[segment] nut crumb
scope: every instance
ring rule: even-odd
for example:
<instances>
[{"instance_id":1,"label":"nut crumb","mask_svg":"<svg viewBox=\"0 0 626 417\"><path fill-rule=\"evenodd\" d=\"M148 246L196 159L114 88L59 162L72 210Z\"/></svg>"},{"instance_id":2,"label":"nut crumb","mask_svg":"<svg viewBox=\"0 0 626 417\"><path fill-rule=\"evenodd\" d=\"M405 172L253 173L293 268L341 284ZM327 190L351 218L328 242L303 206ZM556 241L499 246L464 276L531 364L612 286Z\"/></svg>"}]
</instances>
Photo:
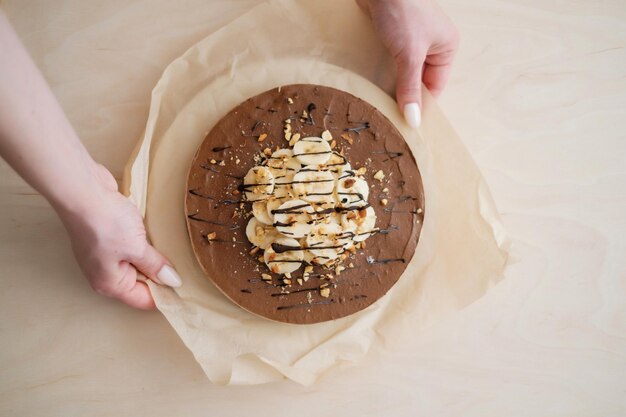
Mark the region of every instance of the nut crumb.
<instances>
[{"instance_id":1,"label":"nut crumb","mask_svg":"<svg viewBox=\"0 0 626 417\"><path fill-rule=\"evenodd\" d=\"M289 97L288 99L287 97L287 100L289 104L293 104L294 103L293 99Z\"/></svg>"},{"instance_id":2,"label":"nut crumb","mask_svg":"<svg viewBox=\"0 0 626 417\"><path fill-rule=\"evenodd\" d=\"M215 164L218 162L214 159L211 159L210 162L211 164Z\"/></svg>"},{"instance_id":3,"label":"nut crumb","mask_svg":"<svg viewBox=\"0 0 626 417\"><path fill-rule=\"evenodd\" d=\"M207 233L207 237L206 235L208 241L210 241L215 240L217 236L216 232L212 232L208 234Z\"/></svg>"},{"instance_id":4,"label":"nut crumb","mask_svg":"<svg viewBox=\"0 0 626 417\"><path fill-rule=\"evenodd\" d=\"M223 160L221 161L220 161L218 165L221 166L225 166L226 164L224 160Z\"/></svg>"},{"instance_id":5,"label":"nut crumb","mask_svg":"<svg viewBox=\"0 0 626 417\"><path fill-rule=\"evenodd\" d=\"M355 173L360 176L365 174L367 171L366 167L361 167L357 169Z\"/></svg>"},{"instance_id":6,"label":"nut crumb","mask_svg":"<svg viewBox=\"0 0 626 417\"><path fill-rule=\"evenodd\" d=\"M320 295L325 298L328 298L330 295L330 288L322 288L320 291Z\"/></svg>"},{"instance_id":7,"label":"nut crumb","mask_svg":"<svg viewBox=\"0 0 626 417\"><path fill-rule=\"evenodd\" d=\"M353 145L353 139L347 134L343 134L342 133L341 138L345 140L351 145Z\"/></svg>"},{"instance_id":8,"label":"nut crumb","mask_svg":"<svg viewBox=\"0 0 626 417\"><path fill-rule=\"evenodd\" d=\"M268 157L271 156L272 152L270 148L266 148L263 150L263 154Z\"/></svg>"},{"instance_id":9,"label":"nut crumb","mask_svg":"<svg viewBox=\"0 0 626 417\"><path fill-rule=\"evenodd\" d=\"M261 276L263 281L271 281L272 279L271 275L264 273L262 273Z\"/></svg>"},{"instance_id":10,"label":"nut crumb","mask_svg":"<svg viewBox=\"0 0 626 417\"><path fill-rule=\"evenodd\" d=\"M258 138L258 142L263 142L267 137L268 136L267 133L265 133L261 134Z\"/></svg>"},{"instance_id":11,"label":"nut crumb","mask_svg":"<svg viewBox=\"0 0 626 417\"><path fill-rule=\"evenodd\" d=\"M388 199L384 198L380 201L383 206L386 206L388 203Z\"/></svg>"},{"instance_id":12,"label":"nut crumb","mask_svg":"<svg viewBox=\"0 0 626 417\"><path fill-rule=\"evenodd\" d=\"M336 141L334 140L332 140L330 144L330 148L333 149L336 147Z\"/></svg>"},{"instance_id":13,"label":"nut crumb","mask_svg":"<svg viewBox=\"0 0 626 417\"><path fill-rule=\"evenodd\" d=\"M322 139L323 139L329 142L332 141L333 138L332 135L329 130L324 130L321 135Z\"/></svg>"},{"instance_id":14,"label":"nut crumb","mask_svg":"<svg viewBox=\"0 0 626 417\"><path fill-rule=\"evenodd\" d=\"M253 247L250 251L249 254L252 255L256 254L260 249L258 246Z\"/></svg>"},{"instance_id":15,"label":"nut crumb","mask_svg":"<svg viewBox=\"0 0 626 417\"><path fill-rule=\"evenodd\" d=\"M420 214L424 211L420 208L417 209L417 214Z\"/></svg>"},{"instance_id":16,"label":"nut crumb","mask_svg":"<svg viewBox=\"0 0 626 417\"><path fill-rule=\"evenodd\" d=\"M389 192L389 190L386 186L385 188L383 188L382 192L387 193Z\"/></svg>"},{"instance_id":17,"label":"nut crumb","mask_svg":"<svg viewBox=\"0 0 626 417\"><path fill-rule=\"evenodd\" d=\"M354 268L354 264L351 262L350 264L349 262L349 266L348 264L349 268Z\"/></svg>"},{"instance_id":18,"label":"nut crumb","mask_svg":"<svg viewBox=\"0 0 626 417\"><path fill-rule=\"evenodd\" d=\"M379 180L377 181L381 181L383 180L385 176L382 170L378 170L374 175L374 179Z\"/></svg>"}]
</instances>

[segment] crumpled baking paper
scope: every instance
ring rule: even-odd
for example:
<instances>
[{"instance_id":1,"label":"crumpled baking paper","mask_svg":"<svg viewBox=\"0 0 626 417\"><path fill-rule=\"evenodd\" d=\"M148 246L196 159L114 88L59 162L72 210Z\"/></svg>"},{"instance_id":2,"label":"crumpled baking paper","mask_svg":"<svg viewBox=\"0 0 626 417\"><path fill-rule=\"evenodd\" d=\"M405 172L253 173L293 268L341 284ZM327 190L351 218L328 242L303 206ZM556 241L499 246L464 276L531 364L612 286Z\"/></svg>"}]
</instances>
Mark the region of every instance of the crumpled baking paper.
<instances>
[{"instance_id":1,"label":"crumpled baking paper","mask_svg":"<svg viewBox=\"0 0 626 417\"><path fill-rule=\"evenodd\" d=\"M256 384L287 378L307 386L331 369L358 362L374 347L387 349L481 297L502 275L507 255L507 241L486 184L466 149L428 93L425 91L422 128L417 133L407 126L388 92L393 90L394 72L392 62L372 30L370 22L352 1L319 0L315 2L276 0L259 5L225 27L205 38L169 65L154 89L145 133L127 167L123 189L144 215L151 243L171 260L183 279L183 286L175 290L149 283L157 305L195 357L210 380L217 384ZM208 131L225 114L243 100L274 87L293 83L314 83L338 88L363 98L384 113L401 131L414 153L424 180L426 217L415 256L396 285L382 299L357 314L331 322L300 326L269 321L242 310L222 295L203 274L193 254L187 234L184 209L186 175L194 153Z\"/></svg>"}]
</instances>

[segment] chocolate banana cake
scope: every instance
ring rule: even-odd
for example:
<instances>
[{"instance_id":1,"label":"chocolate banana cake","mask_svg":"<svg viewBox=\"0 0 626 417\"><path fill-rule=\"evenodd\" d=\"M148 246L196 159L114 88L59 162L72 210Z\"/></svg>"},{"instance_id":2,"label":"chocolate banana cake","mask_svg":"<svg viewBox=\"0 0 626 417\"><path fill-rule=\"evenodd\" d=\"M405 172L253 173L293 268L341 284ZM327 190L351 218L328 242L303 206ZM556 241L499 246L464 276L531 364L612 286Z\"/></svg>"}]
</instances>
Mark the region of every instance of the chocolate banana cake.
<instances>
[{"instance_id":1,"label":"chocolate banana cake","mask_svg":"<svg viewBox=\"0 0 626 417\"><path fill-rule=\"evenodd\" d=\"M275 88L245 101L225 115L206 136L193 159L188 176L185 211L190 241L197 259L207 277L232 301L248 311L272 320L297 324L308 324L341 318L366 308L385 294L401 276L415 252L424 218L424 198L421 176L412 152L395 126L377 108L350 94L333 88L316 85L300 84Z\"/></svg>"}]
</instances>

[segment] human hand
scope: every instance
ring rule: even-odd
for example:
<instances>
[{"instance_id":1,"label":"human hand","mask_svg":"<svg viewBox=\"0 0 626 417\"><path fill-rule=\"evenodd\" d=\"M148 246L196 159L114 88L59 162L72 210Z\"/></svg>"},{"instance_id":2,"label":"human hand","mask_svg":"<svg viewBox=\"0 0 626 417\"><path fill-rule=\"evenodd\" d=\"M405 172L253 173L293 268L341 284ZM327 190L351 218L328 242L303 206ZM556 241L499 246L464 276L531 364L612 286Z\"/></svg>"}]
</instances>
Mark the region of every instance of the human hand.
<instances>
[{"instance_id":1,"label":"human hand","mask_svg":"<svg viewBox=\"0 0 626 417\"><path fill-rule=\"evenodd\" d=\"M453 59L459 44L459 33L451 21L433 0L357 0L358 4L370 17L383 43L395 60L397 68L396 100L408 123L414 128L418 127L421 121L422 96L421 91L422 81L435 97L441 93L448 79Z\"/></svg>"},{"instance_id":2,"label":"human hand","mask_svg":"<svg viewBox=\"0 0 626 417\"><path fill-rule=\"evenodd\" d=\"M126 197L119 193L115 179L103 166L96 164L93 169L96 182L100 186L87 201L76 204L70 210L63 208L58 211L70 235L73 251L81 269L95 291L103 295L116 298L133 307L143 309L154 309L154 303L148 287L142 280L146 277L158 283L176 287L181 286L181 280L164 256L148 243L142 217L137 209Z\"/></svg>"}]
</instances>

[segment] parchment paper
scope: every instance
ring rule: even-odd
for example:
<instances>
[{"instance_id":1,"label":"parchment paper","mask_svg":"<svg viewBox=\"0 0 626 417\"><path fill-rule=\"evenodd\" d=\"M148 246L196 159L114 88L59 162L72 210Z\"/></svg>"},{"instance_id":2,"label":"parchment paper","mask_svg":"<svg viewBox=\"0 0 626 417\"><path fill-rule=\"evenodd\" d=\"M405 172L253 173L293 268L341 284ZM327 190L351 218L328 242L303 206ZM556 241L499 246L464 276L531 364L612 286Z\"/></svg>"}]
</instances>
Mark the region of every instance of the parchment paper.
<instances>
[{"instance_id":1,"label":"parchment paper","mask_svg":"<svg viewBox=\"0 0 626 417\"><path fill-rule=\"evenodd\" d=\"M146 131L126 169L124 187L131 200L144 212L151 242L171 260L183 279L183 286L175 290L149 283L157 305L194 355L210 380L218 384L256 384L284 378L309 385L327 370L358 361L373 347L388 348L476 300L501 277L507 254L505 237L487 187L471 158L427 92L424 98L423 124L418 134L406 125L388 91L392 91L394 74L392 63L373 32L369 22L352 1L319 0L315 2L277 0L262 4L197 44L169 66L154 90ZM413 151L423 176L426 202L426 219L416 254L397 284L381 300L357 314L336 321L304 326L271 322L240 309L219 292L202 273L189 244L183 209L186 176L191 159L207 131L235 105L274 86L305 82L340 88L360 97L377 107L398 127Z\"/></svg>"}]
</instances>

